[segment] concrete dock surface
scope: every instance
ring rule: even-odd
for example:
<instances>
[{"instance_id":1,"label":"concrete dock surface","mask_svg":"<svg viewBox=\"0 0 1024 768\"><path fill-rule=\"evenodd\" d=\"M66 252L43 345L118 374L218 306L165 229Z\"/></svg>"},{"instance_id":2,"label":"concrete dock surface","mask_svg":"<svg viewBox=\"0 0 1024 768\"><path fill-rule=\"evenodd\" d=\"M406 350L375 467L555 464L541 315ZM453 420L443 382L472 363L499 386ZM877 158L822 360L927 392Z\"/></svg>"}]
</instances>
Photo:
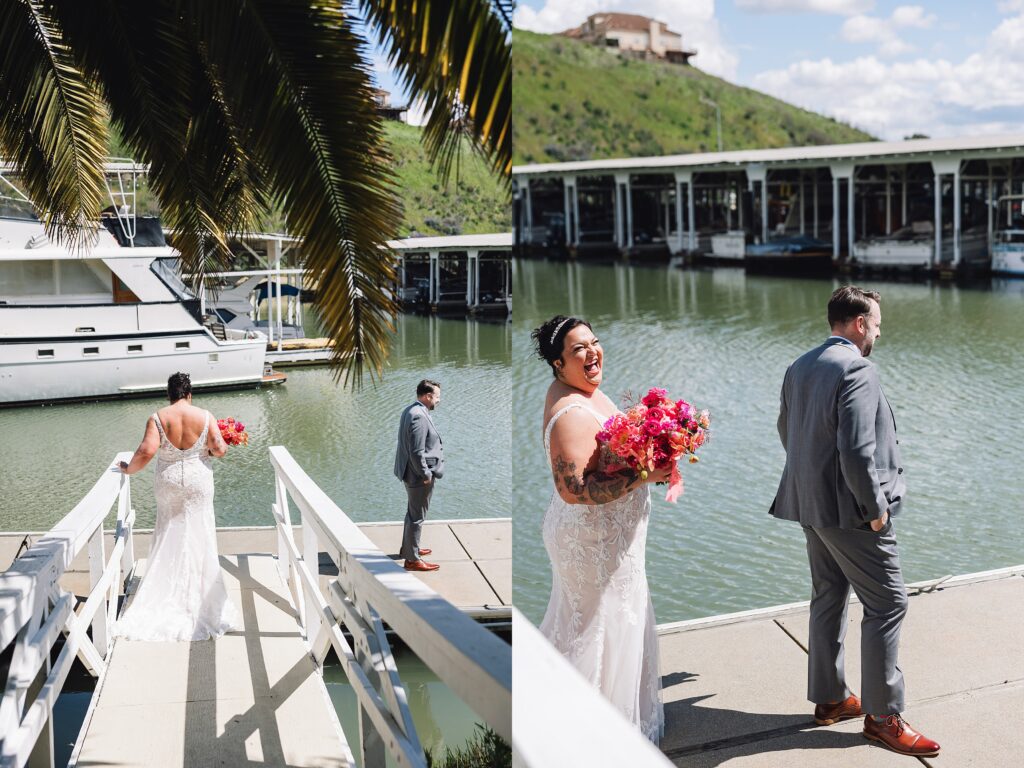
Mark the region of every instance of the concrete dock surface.
<instances>
[{"instance_id":1,"label":"concrete dock surface","mask_svg":"<svg viewBox=\"0 0 1024 768\"><path fill-rule=\"evenodd\" d=\"M318 768L346 768L354 763L322 678L306 648L272 555L221 555L221 562L229 597L239 609L243 626L217 639L197 642L140 642L117 639L112 650L110 664L97 689L74 766L229 766L270 765Z\"/></svg>"},{"instance_id":2,"label":"concrete dock surface","mask_svg":"<svg viewBox=\"0 0 1024 768\"><path fill-rule=\"evenodd\" d=\"M509 619L512 594L512 524L509 518L427 521L423 526L421 545L433 550L428 560L442 565L438 571L414 574L454 605L478 618ZM218 550L221 555L260 554L277 554L277 530L272 526L217 528ZM397 560L404 526L401 522L358 523L359 528L386 554ZM62 586L78 595L88 595L88 554L83 551L61 579ZM26 536L34 543L43 533L6 533L0 533L0 572L8 567ZM148 558L151 530L137 530L133 533L136 558ZM324 589L332 571L323 555L321 561L322 585ZM293 535L301 542L301 528L296 527ZM107 552L112 545L112 534L108 534Z\"/></svg>"},{"instance_id":3,"label":"concrete dock surface","mask_svg":"<svg viewBox=\"0 0 1024 768\"><path fill-rule=\"evenodd\" d=\"M813 705L806 701L808 608L803 604L659 626L659 636L666 732L660 748L677 766L688 768L727 766L731 768L882 768L923 764L935 768L1000 768L1024 765L1024 733L1018 714L1024 710L1024 566L951 579L932 591L910 592L909 611L902 628L900 659L907 690L906 721L942 746L938 758L902 757L862 737L862 718L827 727L816 726L812 720ZM849 607L846 641L846 681L855 694L860 689L860 606L855 600Z\"/></svg>"}]
</instances>

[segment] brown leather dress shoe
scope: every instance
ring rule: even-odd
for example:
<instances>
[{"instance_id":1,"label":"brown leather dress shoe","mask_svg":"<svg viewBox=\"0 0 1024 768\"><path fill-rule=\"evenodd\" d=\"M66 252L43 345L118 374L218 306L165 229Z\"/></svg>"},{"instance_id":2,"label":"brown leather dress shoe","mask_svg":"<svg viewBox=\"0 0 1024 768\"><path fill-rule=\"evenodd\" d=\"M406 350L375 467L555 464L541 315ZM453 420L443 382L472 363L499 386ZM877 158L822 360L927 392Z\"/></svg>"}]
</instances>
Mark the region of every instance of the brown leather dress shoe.
<instances>
[{"instance_id":1,"label":"brown leather dress shoe","mask_svg":"<svg viewBox=\"0 0 1024 768\"><path fill-rule=\"evenodd\" d=\"M432 549L428 548L420 548L419 551L420 556L424 556L432 554Z\"/></svg>"},{"instance_id":2,"label":"brown leather dress shoe","mask_svg":"<svg viewBox=\"0 0 1024 768\"><path fill-rule=\"evenodd\" d=\"M941 746L936 742L925 737L907 724L899 714L889 715L882 723L876 722L870 715L865 718L863 734L867 739L879 742L893 751L903 755L923 757L937 756Z\"/></svg>"},{"instance_id":3,"label":"brown leather dress shoe","mask_svg":"<svg viewBox=\"0 0 1024 768\"><path fill-rule=\"evenodd\" d=\"M421 559L417 560L405 561L404 566L405 570L410 571L434 571L438 570L440 566L437 564L427 562Z\"/></svg>"},{"instance_id":4,"label":"brown leather dress shoe","mask_svg":"<svg viewBox=\"0 0 1024 768\"><path fill-rule=\"evenodd\" d=\"M858 717L864 714L861 708L861 700L857 697L852 695L843 701L833 704L817 704L814 711L814 720L816 724L825 726L834 724L842 720Z\"/></svg>"}]
</instances>

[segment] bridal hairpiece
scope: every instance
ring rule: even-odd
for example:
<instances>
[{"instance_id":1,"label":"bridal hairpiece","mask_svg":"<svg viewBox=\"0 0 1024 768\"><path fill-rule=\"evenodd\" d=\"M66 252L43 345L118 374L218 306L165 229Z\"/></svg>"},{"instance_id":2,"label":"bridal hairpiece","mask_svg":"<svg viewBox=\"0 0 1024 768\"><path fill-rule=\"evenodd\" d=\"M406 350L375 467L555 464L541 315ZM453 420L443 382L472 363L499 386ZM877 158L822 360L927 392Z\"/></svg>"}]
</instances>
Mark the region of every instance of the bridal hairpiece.
<instances>
[{"instance_id":1,"label":"bridal hairpiece","mask_svg":"<svg viewBox=\"0 0 1024 768\"><path fill-rule=\"evenodd\" d=\"M554 344L554 340L561 329L571 318L567 317L560 323L556 327L550 338L549 344Z\"/></svg>"}]
</instances>

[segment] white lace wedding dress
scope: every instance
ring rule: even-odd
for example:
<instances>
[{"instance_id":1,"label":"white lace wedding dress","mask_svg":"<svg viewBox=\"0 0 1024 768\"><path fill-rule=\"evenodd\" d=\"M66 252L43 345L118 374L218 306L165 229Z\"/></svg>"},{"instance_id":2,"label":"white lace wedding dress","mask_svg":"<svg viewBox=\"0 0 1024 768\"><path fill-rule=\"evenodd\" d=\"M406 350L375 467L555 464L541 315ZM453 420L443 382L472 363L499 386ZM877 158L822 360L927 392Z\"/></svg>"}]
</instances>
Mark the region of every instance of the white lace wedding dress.
<instances>
[{"instance_id":1,"label":"white lace wedding dress","mask_svg":"<svg viewBox=\"0 0 1024 768\"><path fill-rule=\"evenodd\" d=\"M664 716L661 702L655 617L647 585L645 565L645 545L651 505L649 487L645 485L612 502L601 505L569 505L555 492L543 519L543 538L552 566L553 579L551 597L540 629L553 645L652 741L658 743L664 732ZM606 419L585 405L573 403L553 414L544 431L544 446L550 464L550 434L555 421L572 408L580 408L592 414L602 424Z\"/></svg>"},{"instance_id":2,"label":"white lace wedding dress","mask_svg":"<svg viewBox=\"0 0 1024 768\"><path fill-rule=\"evenodd\" d=\"M140 586L122 618L115 624L115 634L131 640L160 641L194 641L219 636L237 625L237 609L228 598L218 560L214 512L214 483L211 459L207 447L207 434L212 417L208 412L206 425L194 445L187 449L178 449L168 441L157 415L153 415L161 440L157 456L154 487L157 506L156 521L146 570Z\"/></svg>"}]
</instances>

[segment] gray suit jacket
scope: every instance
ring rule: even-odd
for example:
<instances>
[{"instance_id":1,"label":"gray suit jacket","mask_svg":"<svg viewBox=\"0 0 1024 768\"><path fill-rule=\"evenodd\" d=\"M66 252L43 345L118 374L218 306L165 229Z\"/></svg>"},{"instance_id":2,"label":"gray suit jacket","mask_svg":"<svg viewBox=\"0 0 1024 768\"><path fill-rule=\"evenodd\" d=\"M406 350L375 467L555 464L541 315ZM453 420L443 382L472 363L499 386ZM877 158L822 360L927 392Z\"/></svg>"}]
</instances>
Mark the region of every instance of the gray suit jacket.
<instances>
[{"instance_id":1,"label":"gray suit jacket","mask_svg":"<svg viewBox=\"0 0 1024 768\"><path fill-rule=\"evenodd\" d=\"M444 469L444 455L442 441L430 417L428 408L417 400L402 412L400 423L394 473L400 479L408 485L423 485L428 478L442 478Z\"/></svg>"},{"instance_id":2,"label":"gray suit jacket","mask_svg":"<svg viewBox=\"0 0 1024 768\"><path fill-rule=\"evenodd\" d=\"M782 387L778 429L786 455L785 469L770 513L777 517L817 527L862 528L885 513L898 514L906 491L893 413L881 389L876 367L852 345L832 339L799 357L787 370Z\"/></svg>"}]
</instances>

